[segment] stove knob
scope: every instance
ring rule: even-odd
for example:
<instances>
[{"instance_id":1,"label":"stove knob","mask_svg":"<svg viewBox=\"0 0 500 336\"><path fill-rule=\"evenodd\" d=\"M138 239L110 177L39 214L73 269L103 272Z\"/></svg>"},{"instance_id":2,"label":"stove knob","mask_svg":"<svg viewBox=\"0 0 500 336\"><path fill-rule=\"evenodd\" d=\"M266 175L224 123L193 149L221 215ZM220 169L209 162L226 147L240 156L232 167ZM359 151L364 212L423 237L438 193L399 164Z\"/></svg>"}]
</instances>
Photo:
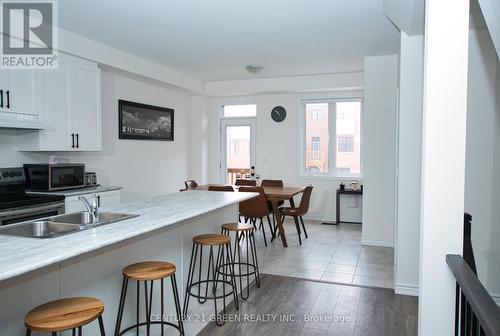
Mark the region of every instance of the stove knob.
<instances>
[{"instance_id":1,"label":"stove knob","mask_svg":"<svg viewBox=\"0 0 500 336\"><path fill-rule=\"evenodd\" d=\"M10 173L10 177L15 177L16 176L16 172L15 171L11 171Z\"/></svg>"},{"instance_id":2,"label":"stove knob","mask_svg":"<svg viewBox=\"0 0 500 336\"><path fill-rule=\"evenodd\" d=\"M18 171L16 174L18 178L19 177L23 175L22 171Z\"/></svg>"},{"instance_id":3,"label":"stove knob","mask_svg":"<svg viewBox=\"0 0 500 336\"><path fill-rule=\"evenodd\" d=\"M5 178L7 178L9 175L9 173L7 172L3 172L2 176Z\"/></svg>"}]
</instances>

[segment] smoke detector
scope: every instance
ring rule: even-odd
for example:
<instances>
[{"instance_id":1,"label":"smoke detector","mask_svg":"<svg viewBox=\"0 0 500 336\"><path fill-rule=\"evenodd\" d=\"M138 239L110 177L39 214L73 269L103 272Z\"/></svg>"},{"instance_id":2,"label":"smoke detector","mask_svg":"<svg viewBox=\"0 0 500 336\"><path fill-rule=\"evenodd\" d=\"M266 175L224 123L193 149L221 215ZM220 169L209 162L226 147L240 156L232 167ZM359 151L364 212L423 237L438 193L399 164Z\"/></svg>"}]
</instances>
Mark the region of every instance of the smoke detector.
<instances>
[{"instance_id":1,"label":"smoke detector","mask_svg":"<svg viewBox=\"0 0 500 336\"><path fill-rule=\"evenodd\" d=\"M260 73L263 69L263 67L262 66L254 65L248 65L247 67L246 65L246 70L251 74L256 74Z\"/></svg>"}]
</instances>

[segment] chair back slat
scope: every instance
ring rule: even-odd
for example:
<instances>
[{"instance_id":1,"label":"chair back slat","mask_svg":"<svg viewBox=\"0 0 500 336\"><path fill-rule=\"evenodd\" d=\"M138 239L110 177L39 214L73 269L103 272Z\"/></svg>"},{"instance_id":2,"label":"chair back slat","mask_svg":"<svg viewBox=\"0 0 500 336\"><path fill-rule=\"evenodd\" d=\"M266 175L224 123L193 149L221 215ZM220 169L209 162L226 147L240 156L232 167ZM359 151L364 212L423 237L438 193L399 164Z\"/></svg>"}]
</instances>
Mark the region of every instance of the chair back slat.
<instances>
[{"instance_id":1,"label":"chair back slat","mask_svg":"<svg viewBox=\"0 0 500 336\"><path fill-rule=\"evenodd\" d=\"M225 186L209 186L208 191L221 191L230 192L234 192L234 190L232 186L228 185L223 185Z\"/></svg>"},{"instance_id":2,"label":"chair back slat","mask_svg":"<svg viewBox=\"0 0 500 336\"><path fill-rule=\"evenodd\" d=\"M256 180L241 179L237 179L235 183L236 186L256 186Z\"/></svg>"},{"instance_id":3,"label":"chair back slat","mask_svg":"<svg viewBox=\"0 0 500 336\"><path fill-rule=\"evenodd\" d=\"M259 196L253 198L239 203L239 208L240 214L250 218L261 218L270 214L267 204L267 199L265 195L263 187L255 187L243 186L239 188L239 192L252 192L259 193Z\"/></svg>"},{"instance_id":4,"label":"chair back slat","mask_svg":"<svg viewBox=\"0 0 500 336\"><path fill-rule=\"evenodd\" d=\"M264 187L283 187L284 185L283 181L281 180L276 180L264 179L263 181L262 179L261 186Z\"/></svg>"}]
</instances>

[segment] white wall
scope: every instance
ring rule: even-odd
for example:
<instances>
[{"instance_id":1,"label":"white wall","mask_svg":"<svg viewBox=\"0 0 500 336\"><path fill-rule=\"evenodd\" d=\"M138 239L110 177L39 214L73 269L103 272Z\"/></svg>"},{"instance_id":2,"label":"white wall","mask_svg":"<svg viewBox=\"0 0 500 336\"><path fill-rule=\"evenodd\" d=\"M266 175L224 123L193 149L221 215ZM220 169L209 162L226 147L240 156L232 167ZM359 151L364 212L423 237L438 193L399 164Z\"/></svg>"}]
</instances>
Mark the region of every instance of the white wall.
<instances>
[{"instance_id":1,"label":"white wall","mask_svg":"<svg viewBox=\"0 0 500 336\"><path fill-rule=\"evenodd\" d=\"M349 97L362 97L362 91L332 91L323 93L307 94L283 94L211 98L212 120L212 127L210 163L210 182L220 182L220 139L219 128L220 122L219 117L220 107L225 104L257 104L257 149L256 172L264 179L283 179L285 184L303 186L311 184L315 187L312 195L311 206L307 219L334 221L335 217L335 192L341 180L331 179L319 179L299 177L299 128L300 100L304 98ZM345 196L342 203L342 219L346 221L361 221L362 203L356 208L349 208L349 199ZM272 108L279 105L287 109L287 118L281 123L276 123L271 119L270 114ZM343 181L350 183L350 179Z\"/></svg>"},{"instance_id":2,"label":"white wall","mask_svg":"<svg viewBox=\"0 0 500 336\"><path fill-rule=\"evenodd\" d=\"M17 146L23 134L30 131L25 131L10 129L0 129L0 168L9 167L21 167L24 163L28 163L45 162L48 160L48 155L44 153L37 153L19 152Z\"/></svg>"},{"instance_id":3,"label":"white wall","mask_svg":"<svg viewBox=\"0 0 500 336\"><path fill-rule=\"evenodd\" d=\"M210 164L209 151L211 118L210 99L205 96L193 96L191 99L191 109L189 125L190 131L190 135L189 139L190 145L190 150L188 172L188 177L197 181L199 184L208 182L209 176L209 162Z\"/></svg>"},{"instance_id":4,"label":"white wall","mask_svg":"<svg viewBox=\"0 0 500 336\"><path fill-rule=\"evenodd\" d=\"M183 186L183 181L187 178L189 147L189 130L188 123L191 106L190 97L186 94L181 93L159 86L103 71L102 76L102 124L103 148L102 152L75 153L58 153L64 158L68 158L73 162L85 162L87 170L97 172L99 184L123 185L122 201L126 201L147 196L176 192ZM118 140L118 98L137 102L166 107L174 109L174 142L160 141Z\"/></svg>"},{"instance_id":5,"label":"white wall","mask_svg":"<svg viewBox=\"0 0 500 336\"><path fill-rule=\"evenodd\" d=\"M368 245L393 246L394 236L395 210L396 121L397 88L398 82L398 55L390 55L365 58L365 107L363 119L364 165L364 199L362 243Z\"/></svg>"},{"instance_id":6,"label":"white wall","mask_svg":"<svg viewBox=\"0 0 500 336\"><path fill-rule=\"evenodd\" d=\"M422 139L423 87L423 36L409 36L401 31L399 95L398 136L397 193L397 204L395 254L396 259L395 276L395 291L399 294L418 295L419 276L420 216Z\"/></svg>"},{"instance_id":7,"label":"white wall","mask_svg":"<svg viewBox=\"0 0 500 336\"><path fill-rule=\"evenodd\" d=\"M500 141L500 110L497 102L500 85L497 78L497 70L500 69L498 59L493 45L487 30L471 30L469 42L469 63L466 159L465 204L465 211L472 215L472 239L477 268L479 277L487 289L496 296L500 296L500 246L495 238L500 230L500 216L498 192L500 188L500 180L498 176L500 155L499 151Z\"/></svg>"}]
</instances>

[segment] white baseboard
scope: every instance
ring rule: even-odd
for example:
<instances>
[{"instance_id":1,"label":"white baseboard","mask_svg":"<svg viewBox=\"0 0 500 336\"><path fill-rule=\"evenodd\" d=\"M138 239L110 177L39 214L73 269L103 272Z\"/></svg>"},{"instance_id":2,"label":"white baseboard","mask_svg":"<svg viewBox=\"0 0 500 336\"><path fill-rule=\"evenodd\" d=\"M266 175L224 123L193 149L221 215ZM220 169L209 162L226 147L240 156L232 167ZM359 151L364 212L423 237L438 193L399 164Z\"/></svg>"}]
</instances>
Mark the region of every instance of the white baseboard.
<instances>
[{"instance_id":1,"label":"white baseboard","mask_svg":"<svg viewBox=\"0 0 500 336\"><path fill-rule=\"evenodd\" d=\"M395 292L396 294L414 296L418 297L419 293L419 286L410 284L398 283L399 284L395 284Z\"/></svg>"},{"instance_id":2,"label":"white baseboard","mask_svg":"<svg viewBox=\"0 0 500 336\"><path fill-rule=\"evenodd\" d=\"M318 215L308 215L310 214L303 216L304 220L318 221L323 222L336 222L336 219L331 217L325 218L324 216ZM344 218L342 219L346 222L356 222L361 221L360 219L352 218L354 219Z\"/></svg>"},{"instance_id":3,"label":"white baseboard","mask_svg":"<svg viewBox=\"0 0 500 336\"><path fill-rule=\"evenodd\" d=\"M376 240L366 239L362 239L361 244L363 245L370 246L389 247L394 247L394 243L391 241Z\"/></svg>"}]
</instances>

